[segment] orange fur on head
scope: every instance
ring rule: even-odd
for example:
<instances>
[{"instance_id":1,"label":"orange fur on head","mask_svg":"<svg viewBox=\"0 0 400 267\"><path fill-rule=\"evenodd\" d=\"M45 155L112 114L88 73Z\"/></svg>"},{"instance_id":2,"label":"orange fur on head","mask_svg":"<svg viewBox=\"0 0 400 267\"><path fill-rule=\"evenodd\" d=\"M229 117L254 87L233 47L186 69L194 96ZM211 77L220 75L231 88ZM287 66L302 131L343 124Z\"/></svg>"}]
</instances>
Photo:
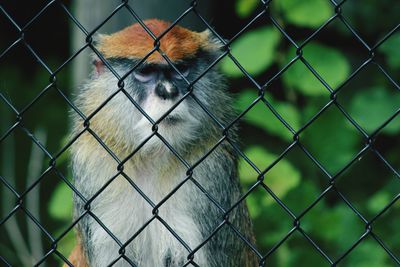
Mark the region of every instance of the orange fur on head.
<instances>
[{"instance_id":1,"label":"orange fur on head","mask_svg":"<svg viewBox=\"0 0 400 267\"><path fill-rule=\"evenodd\" d=\"M136 23L120 31L110 35L101 35L98 48L105 58L124 58L139 59L145 57L154 47L154 40L139 23ZM194 32L175 24L160 40L160 49L167 55L169 59L176 62L188 58L193 58L199 49L214 50L218 48L217 45L209 42L209 31L199 32ZM155 19L150 19L143 22L156 37L159 37L171 24L167 22ZM165 61L161 54L156 51L148 57L147 62L159 63Z\"/></svg>"}]
</instances>

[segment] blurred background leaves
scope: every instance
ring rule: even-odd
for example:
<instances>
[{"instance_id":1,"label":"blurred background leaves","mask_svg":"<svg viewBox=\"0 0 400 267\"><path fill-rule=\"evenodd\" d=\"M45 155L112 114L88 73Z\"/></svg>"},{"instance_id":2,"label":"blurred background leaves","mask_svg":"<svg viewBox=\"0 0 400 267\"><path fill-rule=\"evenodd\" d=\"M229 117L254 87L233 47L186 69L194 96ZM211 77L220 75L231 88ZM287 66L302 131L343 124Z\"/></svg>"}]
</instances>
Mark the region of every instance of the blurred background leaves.
<instances>
[{"instance_id":1,"label":"blurred background leaves","mask_svg":"<svg viewBox=\"0 0 400 267\"><path fill-rule=\"evenodd\" d=\"M267 86L266 92L261 96L257 88L249 88L246 76L229 58L225 58L222 69L226 75L234 78L233 82L237 87L237 110L244 113L241 121L245 154L262 172L273 163L293 140L293 133L278 120L275 111L296 131L300 129L331 100L329 89L334 90L342 85L367 57L367 49L356 51L347 45L354 37L339 24L335 24L327 31L322 31L303 46L303 41L334 15L334 8L329 1L319 0L308 1L286 0L271 3L269 12L287 32L293 32L295 42L302 46L301 51L304 61L300 59L295 47L273 26L260 26L244 33L232 44L232 54L249 74L257 81L265 81L264 75L276 67L280 70L290 63L290 67L277 79ZM395 115L400 108L399 75L399 34L395 33L377 49L381 56L375 60L389 73L395 83L383 78L378 68L358 74L360 79L344 86L338 101L355 121L369 134L384 126L379 132L379 152L386 156L399 149L400 119ZM300 134L300 141L332 176L341 171L357 154L365 144L362 134L356 129L336 106L332 105ZM301 220L301 226L330 258L336 259L348 250L364 232L363 223L334 190L322 198ZM299 216L329 185L329 180L301 150L295 150L268 171L263 181L281 201ZM376 215L400 193L400 182L398 173L399 157L394 156L389 163L396 170L381 171L378 166L380 159L360 159L356 166L364 171L352 173L361 177L349 177L344 173L338 182L341 187L351 187L346 190L353 205L361 209L366 217ZM255 190L248 196L247 201L254 222L259 250L266 253L282 240L292 227L290 216L282 215L283 210L266 190ZM316 254L312 247L299 245L306 238L294 234L271 255L270 266L329 266L327 262ZM374 239L368 237L346 257L340 266L395 266L395 263ZM363 35L384 37L385 33L376 28L375 32L359 21L377 16L376 9L364 8L352 0L341 6L357 14L356 30ZM246 190L261 177L243 158L239 164L239 174ZM244 19L255 15L259 7L259 1L236 0L237 17ZM378 237L392 244L389 248L400 256L400 242L387 232ZM394 227L399 223L400 211L397 204L391 207L393 221L385 221ZM364 195L356 192L370 191L373 185L375 193L365 199L351 195ZM322 84L311 71L309 65L326 84ZM395 118L386 125L382 124L394 114ZM373 173L365 177L363 181L363 172ZM376 179L384 179L382 183L372 182ZM376 38L370 45L374 45L380 38ZM378 8L388 8L384 3ZM356 180L349 184L348 179ZM246 111L252 103L252 108Z\"/></svg>"}]
</instances>

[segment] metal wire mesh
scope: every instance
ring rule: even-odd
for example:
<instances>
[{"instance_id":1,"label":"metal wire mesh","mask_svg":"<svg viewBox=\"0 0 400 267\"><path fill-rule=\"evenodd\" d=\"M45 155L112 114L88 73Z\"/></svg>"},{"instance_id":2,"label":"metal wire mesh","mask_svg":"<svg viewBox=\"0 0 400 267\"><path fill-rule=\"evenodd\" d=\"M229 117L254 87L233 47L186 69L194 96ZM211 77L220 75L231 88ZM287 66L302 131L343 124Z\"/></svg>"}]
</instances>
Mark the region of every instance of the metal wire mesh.
<instances>
[{"instance_id":1,"label":"metal wire mesh","mask_svg":"<svg viewBox=\"0 0 400 267\"><path fill-rule=\"evenodd\" d=\"M15 119L10 127L0 136L0 143L7 139L15 131L19 130L44 153L49 160L48 168L23 191L19 191L9 182L7 177L0 176L0 183L7 188L15 198L15 204L0 221L0 229L19 212L30 219L40 230L42 234L50 243L50 249L34 265L39 266L51 255L58 257L72 267L66 256L59 251L57 245L74 227L85 216L92 216L119 246L119 257L110 262L110 266L122 259L136 266L125 254L125 248L153 221L158 219L187 250L187 260L183 266L197 266L194 255L224 226L228 226L258 257L260 266L268 265L268 261L272 254L295 233L300 234L325 260L328 266L335 266L342 262L357 246L369 237L376 241L392 260L393 265L400 265L400 258L374 230L374 225L400 198L400 192L373 218L367 219L338 188L336 184L337 178L353 166L355 162L367 152L373 152L386 167L399 180L400 175L375 145L375 141L382 129L399 115L400 107L377 128L371 133L367 133L356 121L339 101L338 96L346 85L361 73L367 66L374 65L399 92L400 86L385 68L375 58L376 50L400 29L399 23L372 46L366 42L343 14L343 6L346 1L339 2L335 0L329 1L335 14L301 43L296 42L274 17L269 8L271 1L260 1L261 11L231 39L225 41L198 10L198 1L192 1L187 8L162 35L156 36L148 29L129 1L122 1L98 26L91 30L86 29L78 20L65 4L60 1L53 0L48 2L31 20L22 25L17 23L7 9L0 5L0 16L6 19L18 33L18 37L0 54L0 63L17 46L23 46L39 65L47 71L49 80L46 86L23 108L18 108L0 91L1 105L6 105L8 110L14 114ZM223 53L200 75L192 81L185 80L189 91L166 114L156 121L149 117L124 88L124 80L142 63L152 54L158 51L175 71L180 72L173 63L159 48L163 37L169 30L182 21L188 14L196 15L202 22L224 45ZM237 66L252 86L258 90L258 97L228 125L223 125L201 102L192 92L193 85L225 57L229 57ZM220 140L210 148L209 152L192 164L188 163L158 131L158 125L178 104L188 97L193 98L220 129ZM223 142L229 142L237 153L259 174L253 185L247 189L232 207L224 209L193 176L193 170ZM295 62L300 62L314 75L329 94L330 98L299 130L294 129L275 108L265 94L274 82L279 79ZM303 54L303 49L333 22L341 23L369 55L365 59L340 86L333 88L325 81ZM259 169L229 137L229 129L240 121L257 103L263 103L292 135L293 140L275 160L265 169ZM218 227L205 239L195 247L190 247L168 224L159 214L159 208L185 184L192 181L224 215ZM331 107L336 107L346 119L363 137L364 145L342 169L333 174L311 153L299 136L312 125ZM175 156L187 169L187 175L164 199L157 203L152 202L124 171L124 164L131 158L153 137L158 137ZM277 29L285 40L296 50L296 55L283 67L277 71L264 83L260 83L251 76L231 52L231 45L258 20L263 20ZM83 114L59 86L58 77L70 63L86 49L95 53L118 79L118 90L92 113L88 115ZM154 49L126 74L120 76L96 48L93 43L93 37L101 28L106 23L122 9L128 11L134 20L138 21L154 41ZM103 107L117 95L123 93L132 103L152 124L152 133L128 157L120 159L90 127L91 120ZM152 217L126 242L121 242L102 222L91 210L91 204L117 176L124 176L132 186L152 207ZM293 226L269 251L259 251L255 244L245 238L229 221L229 213L255 191L260 189L270 195L274 200L291 219ZM349 247L337 257L332 256L322 248L302 226L302 219L324 198L333 191L358 218L365 228L361 236ZM268 182L264 178L270 170L296 148L301 150L326 177L324 188L311 204L300 212L293 212L270 188ZM58 168L58 163L69 148L82 134L88 132L93 136L108 154L112 156L118 165L117 171L101 189L89 199L84 198L69 179ZM33 23L41 18L53 6L60 7L73 25L86 36L85 44L60 65L55 68L50 67L25 38L26 33L30 31ZM56 176L70 188L85 204L85 211L60 234L50 233L40 220L33 215L26 206L27 195L39 185L48 174ZM62 149L54 153L50 152L27 126L25 118L32 108L46 95L55 92L84 122L84 130L66 142ZM11 266L8 260L0 254L0 262L7 266Z\"/></svg>"}]
</instances>

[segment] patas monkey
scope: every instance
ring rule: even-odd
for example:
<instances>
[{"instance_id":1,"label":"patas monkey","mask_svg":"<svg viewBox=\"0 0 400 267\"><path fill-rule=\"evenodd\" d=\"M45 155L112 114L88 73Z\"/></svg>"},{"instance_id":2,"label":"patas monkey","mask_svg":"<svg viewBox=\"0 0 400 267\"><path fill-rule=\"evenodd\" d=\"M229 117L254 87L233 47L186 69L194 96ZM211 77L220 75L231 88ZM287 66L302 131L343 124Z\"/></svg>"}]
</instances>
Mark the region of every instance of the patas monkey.
<instances>
[{"instance_id":1,"label":"patas monkey","mask_svg":"<svg viewBox=\"0 0 400 267\"><path fill-rule=\"evenodd\" d=\"M83 120L75 114L73 134L77 135L87 128L77 139L72 148L73 174L76 188L87 199L93 199L89 204L84 203L79 196L74 196L75 219L81 217L77 226L78 243L69 258L72 264L79 267L87 266L94 267L109 266L170 267L184 266L191 260L188 266L220 267L243 267L258 266L256 256L228 224L223 225L209 241L200 246L225 219L247 239L254 243L248 212L244 203L239 204L225 216L224 211L229 210L241 196L237 173L237 157L231 144L225 140L203 160L199 161L223 136L223 131L201 107L195 98L221 122L227 126L233 119L232 100L226 91L225 83L221 75L213 68L195 83L192 92L194 97L188 96L167 116L155 128L131 101L135 101L155 122L163 115L189 91L186 80L191 81L199 77L220 53L220 42L213 38L209 31L198 33L179 26L175 26L160 39L159 49L176 65L180 73L173 69L159 52L155 51L124 80L123 90L117 93L84 125ZM110 35L99 35L96 47L119 75L123 76L154 48L155 42L139 23ZM112 72L97 59L92 76L78 93L76 104L85 115L91 114L119 89L118 80ZM171 24L153 19L144 22L155 36L159 36ZM187 177L191 177L157 208L153 208ZM188 171L188 167L172 152L172 147L185 161L196 166ZM235 128L228 130L230 142L236 143ZM112 154L122 161L136 149L135 154L120 165ZM102 140L110 151L106 150L97 139ZM115 239L100 225L102 224L114 235ZM181 240L174 236L172 230Z\"/></svg>"}]
</instances>

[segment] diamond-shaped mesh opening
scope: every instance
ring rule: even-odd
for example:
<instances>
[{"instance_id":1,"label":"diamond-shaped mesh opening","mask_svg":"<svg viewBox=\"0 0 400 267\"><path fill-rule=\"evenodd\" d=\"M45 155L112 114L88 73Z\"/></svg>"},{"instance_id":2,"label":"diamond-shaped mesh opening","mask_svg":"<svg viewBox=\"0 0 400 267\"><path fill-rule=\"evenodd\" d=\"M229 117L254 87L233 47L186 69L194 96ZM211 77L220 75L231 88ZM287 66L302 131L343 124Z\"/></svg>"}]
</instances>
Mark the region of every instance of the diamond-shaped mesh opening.
<instances>
[{"instance_id":1,"label":"diamond-shaped mesh opening","mask_svg":"<svg viewBox=\"0 0 400 267\"><path fill-rule=\"evenodd\" d=\"M281 187L280 190L283 194L282 199L288 206L294 214L302 214L316 200L323 190L330 182L328 176L316 166L315 162L309 158L299 146L295 146L287 153L282 161L283 165L281 168L281 173L286 172L285 176L286 178L286 185L279 182L274 186L278 188Z\"/></svg>"},{"instance_id":2,"label":"diamond-shaped mesh opening","mask_svg":"<svg viewBox=\"0 0 400 267\"><path fill-rule=\"evenodd\" d=\"M355 205L360 212L369 219L373 217L387 206L391 199L395 197L400 189L400 181L395 175L374 152L368 151L365 155L360 157L354 164L353 166L336 179L336 184L338 189L353 203L357 203ZM366 189L358 192L353 192L350 190L362 182L365 185ZM367 172L365 172L365 165L371 166Z\"/></svg>"},{"instance_id":3,"label":"diamond-shaped mesh opening","mask_svg":"<svg viewBox=\"0 0 400 267\"><path fill-rule=\"evenodd\" d=\"M384 69L387 69L387 72L390 73L390 77L392 77L398 88L399 80L400 78L398 74L397 76L395 71L399 69L398 58L397 56L393 56L393 53L397 53L398 52L392 48L396 46L396 44L400 43L400 33L397 29L397 31L395 31L390 35L388 37L384 42L381 42L378 48L378 56L380 56L378 63L384 63Z\"/></svg>"},{"instance_id":4,"label":"diamond-shaped mesh opening","mask_svg":"<svg viewBox=\"0 0 400 267\"><path fill-rule=\"evenodd\" d=\"M351 266L355 264L360 264L386 266L395 266L396 261L391 258L382 246L372 237L369 236L366 238L350 252L346 258L340 263L336 266ZM372 255L367 252L372 250L376 252Z\"/></svg>"},{"instance_id":5,"label":"diamond-shaped mesh opening","mask_svg":"<svg viewBox=\"0 0 400 267\"><path fill-rule=\"evenodd\" d=\"M31 186L46 168L46 163L49 159L46 152L41 149L34 141L39 142L43 142L38 138L45 138L45 133L43 132L36 131L37 137L33 135L31 136L26 136L29 134L33 134L20 128L15 128L0 144L0 148L4 151L9 151L9 153L3 153L0 155L1 165L2 163L1 175L14 186L19 193L21 193ZM23 168L17 164L18 159L23 160L27 163ZM24 181L21 177L27 177Z\"/></svg>"},{"instance_id":6,"label":"diamond-shaped mesh opening","mask_svg":"<svg viewBox=\"0 0 400 267\"><path fill-rule=\"evenodd\" d=\"M330 266L330 264L326 257L314 249L315 243L313 245L314 240L307 240L303 234L299 232L295 231L281 244L278 246L273 248L270 255L267 260L265 264L280 266L278 265L289 266L298 264L302 266ZM307 249L301 250L294 250L292 249L299 246L303 247ZM285 253L294 253L293 257L287 258ZM307 238L311 238L308 235Z\"/></svg>"},{"instance_id":7,"label":"diamond-shaped mesh opening","mask_svg":"<svg viewBox=\"0 0 400 267\"><path fill-rule=\"evenodd\" d=\"M55 69L56 67L60 66L62 62L66 60L69 53L68 37L63 33L68 31L68 25L60 24L58 29L55 32L53 23L53 17L59 17L61 21L69 19L57 3L54 3L47 7L45 11L30 24L24 35L24 39L40 57L43 55L47 55L46 65L51 69ZM42 38L46 38L46 42L44 42L34 34L40 31ZM60 62L51 62L51 58L56 58Z\"/></svg>"},{"instance_id":8,"label":"diamond-shaped mesh opening","mask_svg":"<svg viewBox=\"0 0 400 267\"><path fill-rule=\"evenodd\" d=\"M365 1L355 0L357 1L342 1L345 2L341 5L343 17L359 32L361 36L366 42L370 44L374 44L388 32L398 25L398 20L390 15L394 14L400 11L398 6L393 6L390 1L382 1L371 4L372 1L363 2ZM378 20L382 20L384 22L372 25L368 29L364 29L363 25L371 19L367 14L373 10L380 10L379 14L375 12L374 19ZM368 5L369 6L363 9L358 8L361 3ZM359 31L362 29L362 33Z\"/></svg>"},{"instance_id":9,"label":"diamond-shaped mesh opening","mask_svg":"<svg viewBox=\"0 0 400 267\"><path fill-rule=\"evenodd\" d=\"M363 148L362 143L363 140L361 134L351 129L352 125L347 121L345 116L334 105L326 109L301 133L300 138L302 143L317 160L332 174L337 172L346 167L359 152ZM332 146L320 146L316 140L320 140L320 143L332 143Z\"/></svg>"},{"instance_id":10,"label":"diamond-shaped mesh opening","mask_svg":"<svg viewBox=\"0 0 400 267\"><path fill-rule=\"evenodd\" d=\"M385 82L384 74L374 78L379 79L380 83L376 80L371 80L367 86L361 86L357 84L357 80L355 79L346 86L337 99L343 107L359 126L369 135L375 134L378 132L385 135L394 135L400 126L398 118L398 104L400 100L400 92L394 88L390 82ZM368 67L362 73L368 73L372 71L379 71L378 67L372 65ZM365 109L365 101L370 101L366 99L374 99L374 103L369 104L367 109Z\"/></svg>"},{"instance_id":11,"label":"diamond-shaped mesh opening","mask_svg":"<svg viewBox=\"0 0 400 267\"><path fill-rule=\"evenodd\" d=\"M260 238L256 238L257 248L263 256L270 251L277 244L284 240L293 228L293 220L284 208L276 202L263 186L258 186L246 199L247 205L250 207L249 212L253 222L255 231L262 233Z\"/></svg>"},{"instance_id":12,"label":"diamond-shaped mesh opening","mask_svg":"<svg viewBox=\"0 0 400 267\"><path fill-rule=\"evenodd\" d=\"M373 227L374 232L381 242L383 242L392 253L398 258L400 254L399 243L399 235L396 230L393 226L399 222L400 205L398 201L399 197L397 194L397 197L391 201L379 215L373 223ZM383 198L389 199L389 197L381 196ZM388 237L393 236L393 239Z\"/></svg>"},{"instance_id":13,"label":"diamond-shaped mesh opening","mask_svg":"<svg viewBox=\"0 0 400 267\"><path fill-rule=\"evenodd\" d=\"M392 140L391 144L397 144L398 140L399 139L394 136L378 135L376 139L375 138L375 143L374 147L377 152L377 156L383 161L388 168L392 170L396 177L399 177L400 162L399 159L391 149L391 145L389 145L385 142L383 141L387 138L389 138L389 140Z\"/></svg>"},{"instance_id":14,"label":"diamond-shaped mesh opening","mask_svg":"<svg viewBox=\"0 0 400 267\"><path fill-rule=\"evenodd\" d=\"M37 1L19 6L11 2L0 5L0 32L4 41L0 45L0 187L1 192L0 261L5 266L51 266L77 263L69 255L79 240L83 240L93 265L130 266L400 266L397 231L399 212L399 83L398 70L400 65L398 7L390 1L274 1L238 1L199 1L171 3L121 1L94 5L89 2L53 1ZM173 106L156 113L135 95L132 83L142 67L148 65L152 54L162 55L167 71L180 78L185 91ZM198 65L201 54L192 55L191 75L185 77L180 66L163 51L166 36L178 24L199 31L206 29L221 49ZM137 62L119 64L118 60L107 58L97 49L99 34L109 34L137 22L153 40L146 56ZM106 94L101 86L92 94L80 97L90 89L80 85L87 76L98 77L107 72L110 84ZM165 126L179 111L202 122L201 128L189 123L172 133ZM172 25L163 33L153 36L143 22L149 16L172 21ZM139 121L143 124L139 135L134 128ZM231 98L222 93L223 88L235 94ZM220 72L228 78L222 82L216 72ZM85 105L85 98L91 100L91 105Z\"/></svg>"},{"instance_id":15,"label":"diamond-shaped mesh opening","mask_svg":"<svg viewBox=\"0 0 400 267\"><path fill-rule=\"evenodd\" d=\"M49 83L49 73L41 65L37 63L35 59L23 43L19 43L8 51L2 58L2 65L0 66L1 72L0 76L4 82L0 88L0 91L5 98L17 109L22 109L32 101ZM21 62L21 66L17 68L16 62Z\"/></svg>"},{"instance_id":16,"label":"diamond-shaped mesh opening","mask_svg":"<svg viewBox=\"0 0 400 267\"><path fill-rule=\"evenodd\" d=\"M286 145L293 140L294 131L300 128L299 121L299 117L296 110L291 105L275 99L271 94L259 95L256 89L245 89L238 93L237 101L237 105L240 115L240 119L238 122L243 126L243 135L250 133L254 135L254 139L248 140L244 140L248 145L255 144L263 144L268 147L268 143L273 142L272 139L283 139ZM282 150L285 148L283 143ZM275 115L279 114L280 118ZM268 138L264 138L268 135Z\"/></svg>"},{"instance_id":17,"label":"diamond-shaped mesh opening","mask_svg":"<svg viewBox=\"0 0 400 267\"><path fill-rule=\"evenodd\" d=\"M334 261L338 259L350 249L355 244L365 231L365 226L357 215L343 200L340 195L333 190L326 193L301 219L301 226L304 230L328 256L328 257ZM330 213L324 213L320 211L333 209Z\"/></svg>"},{"instance_id":18,"label":"diamond-shaped mesh opening","mask_svg":"<svg viewBox=\"0 0 400 267\"><path fill-rule=\"evenodd\" d=\"M45 93L27 109L23 116L22 125L32 132L40 132L40 136L36 138L41 142L46 144L47 151L52 154L60 150L64 145L65 133L68 129L69 125L65 123L66 122L59 119L65 119L65 114L69 112L70 107L63 97L60 94L60 92L56 86L45 87ZM58 110L55 112L48 112L42 108L44 106ZM63 136L62 140L53 138L55 136Z\"/></svg>"},{"instance_id":19,"label":"diamond-shaped mesh opening","mask_svg":"<svg viewBox=\"0 0 400 267\"><path fill-rule=\"evenodd\" d=\"M51 236L44 227L39 224L39 219L35 215L36 212L32 212L27 209L23 203L7 220L2 223L3 226L1 230L2 242L2 247L4 247L4 254L2 254L3 260L12 266L24 265L29 266L37 264L47 253L47 251L51 250ZM13 257L16 253L20 257Z\"/></svg>"}]
</instances>

